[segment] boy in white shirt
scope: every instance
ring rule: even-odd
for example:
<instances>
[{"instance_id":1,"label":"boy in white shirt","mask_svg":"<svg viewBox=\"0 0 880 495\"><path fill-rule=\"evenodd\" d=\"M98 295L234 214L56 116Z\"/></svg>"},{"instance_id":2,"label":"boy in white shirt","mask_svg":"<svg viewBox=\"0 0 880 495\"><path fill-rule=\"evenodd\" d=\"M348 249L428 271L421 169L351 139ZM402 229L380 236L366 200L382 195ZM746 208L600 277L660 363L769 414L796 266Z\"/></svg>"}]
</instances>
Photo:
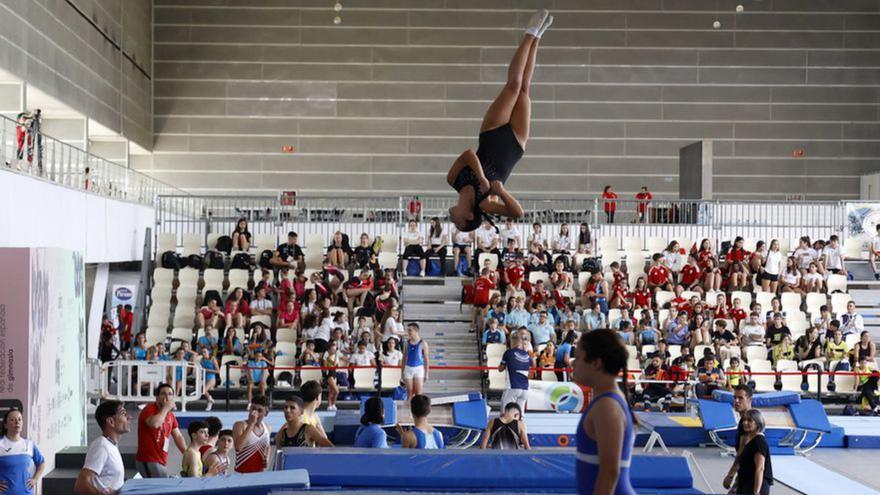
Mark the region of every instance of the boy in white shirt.
<instances>
[{"instance_id":1,"label":"boy in white shirt","mask_svg":"<svg viewBox=\"0 0 880 495\"><path fill-rule=\"evenodd\" d=\"M822 252L823 263L826 271L837 274L847 275L844 258L839 242L839 237L835 235L830 236L828 244L825 245Z\"/></svg>"}]
</instances>

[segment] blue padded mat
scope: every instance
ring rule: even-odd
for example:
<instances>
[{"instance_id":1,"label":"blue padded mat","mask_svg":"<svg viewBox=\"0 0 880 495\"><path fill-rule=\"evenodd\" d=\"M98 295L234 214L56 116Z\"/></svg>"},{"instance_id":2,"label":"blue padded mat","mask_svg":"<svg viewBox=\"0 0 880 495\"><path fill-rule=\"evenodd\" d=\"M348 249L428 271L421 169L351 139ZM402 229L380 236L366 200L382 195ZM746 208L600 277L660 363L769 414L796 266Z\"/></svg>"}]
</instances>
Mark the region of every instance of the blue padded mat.
<instances>
[{"instance_id":1,"label":"blue padded mat","mask_svg":"<svg viewBox=\"0 0 880 495\"><path fill-rule=\"evenodd\" d=\"M790 404L789 408L793 421L799 428L830 433L832 429L832 426L828 419L827 415L822 404L815 400L804 400L799 403Z\"/></svg>"},{"instance_id":2,"label":"blue padded mat","mask_svg":"<svg viewBox=\"0 0 880 495\"><path fill-rule=\"evenodd\" d=\"M120 495L158 495L165 494L186 495L193 494L252 495L263 495L271 489L304 489L310 486L308 473L304 470L290 470L248 474L203 478L130 479L126 482L120 491Z\"/></svg>"},{"instance_id":3,"label":"blue padded mat","mask_svg":"<svg viewBox=\"0 0 880 495\"><path fill-rule=\"evenodd\" d=\"M487 401L480 399L463 402L457 402L452 404L453 419L455 424L462 427L481 430L485 429L488 422Z\"/></svg>"},{"instance_id":4,"label":"blue padded mat","mask_svg":"<svg viewBox=\"0 0 880 495\"><path fill-rule=\"evenodd\" d=\"M711 400L698 399L700 417L703 424L703 428L708 431L719 430L736 429L737 423L733 408L730 403Z\"/></svg>"},{"instance_id":5,"label":"blue padded mat","mask_svg":"<svg viewBox=\"0 0 880 495\"><path fill-rule=\"evenodd\" d=\"M377 456L375 450L365 449L302 450L284 449L284 469L304 469L308 471L312 487L370 488L375 487L446 490L467 489L474 492L508 490L570 490L575 488L575 464L574 451L570 449L555 451L518 451L444 450L429 452L416 452L405 450L386 450ZM638 456L633 456L630 479L635 488L670 488L693 489L693 479L686 458L678 456ZM506 476L486 476L486 473L502 473Z\"/></svg>"}]
</instances>

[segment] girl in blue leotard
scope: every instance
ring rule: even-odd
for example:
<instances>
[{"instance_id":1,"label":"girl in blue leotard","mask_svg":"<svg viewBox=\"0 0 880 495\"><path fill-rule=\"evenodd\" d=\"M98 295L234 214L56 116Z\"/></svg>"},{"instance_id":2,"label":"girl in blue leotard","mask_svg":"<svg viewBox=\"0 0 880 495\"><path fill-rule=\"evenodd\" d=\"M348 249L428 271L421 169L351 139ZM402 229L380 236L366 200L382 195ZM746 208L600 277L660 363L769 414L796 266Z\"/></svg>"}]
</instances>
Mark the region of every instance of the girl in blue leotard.
<instances>
[{"instance_id":1,"label":"girl in blue leotard","mask_svg":"<svg viewBox=\"0 0 880 495\"><path fill-rule=\"evenodd\" d=\"M593 394L592 401L582 416L576 434L577 451L576 458L576 472L578 493L582 495L636 495L629 478L629 473L634 436L633 428L636 421L628 406L626 368L628 353L620 340L612 330L602 329L583 334L575 351L574 378L579 385L591 387ZM623 371L623 393L617 383L617 378Z\"/></svg>"}]
</instances>

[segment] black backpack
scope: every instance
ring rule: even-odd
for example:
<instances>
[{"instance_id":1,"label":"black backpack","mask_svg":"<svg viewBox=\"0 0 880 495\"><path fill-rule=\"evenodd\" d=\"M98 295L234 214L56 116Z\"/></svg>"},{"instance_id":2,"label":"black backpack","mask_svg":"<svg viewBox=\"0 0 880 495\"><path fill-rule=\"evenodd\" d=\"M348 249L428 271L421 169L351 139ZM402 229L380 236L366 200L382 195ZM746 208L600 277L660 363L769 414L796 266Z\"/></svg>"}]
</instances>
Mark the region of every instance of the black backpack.
<instances>
[{"instance_id":1,"label":"black backpack","mask_svg":"<svg viewBox=\"0 0 880 495\"><path fill-rule=\"evenodd\" d=\"M217 240L216 245L216 249L223 252L228 255L231 254L232 248L232 238L229 236L220 236Z\"/></svg>"},{"instance_id":2,"label":"black backpack","mask_svg":"<svg viewBox=\"0 0 880 495\"><path fill-rule=\"evenodd\" d=\"M272 250L265 250L260 253L258 264L261 268L272 269L271 260L274 254Z\"/></svg>"},{"instance_id":3,"label":"black backpack","mask_svg":"<svg viewBox=\"0 0 880 495\"><path fill-rule=\"evenodd\" d=\"M205 259L205 269L224 269L224 257L222 253L218 251L207 251Z\"/></svg>"},{"instance_id":4,"label":"black backpack","mask_svg":"<svg viewBox=\"0 0 880 495\"><path fill-rule=\"evenodd\" d=\"M181 257L174 251L167 251L161 254L161 266L164 268L177 270L181 268Z\"/></svg>"},{"instance_id":5,"label":"black backpack","mask_svg":"<svg viewBox=\"0 0 880 495\"><path fill-rule=\"evenodd\" d=\"M230 266L231 269L250 269L251 260L250 256L246 253L237 253L232 259Z\"/></svg>"},{"instance_id":6,"label":"black backpack","mask_svg":"<svg viewBox=\"0 0 880 495\"><path fill-rule=\"evenodd\" d=\"M195 254L190 254L186 259L186 266L198 270L202 269L204 262L202 256Z\"/></svg>"},{"instance_id":7,"label":"black backpack","mask_svg":"<svg viewBox=\"0 0 880 495\"><path fill-rule=\"evenodd\" d=\"M601 271L601 266L597 258L584 258L582 262L581 271L584 272L597 273L595 272Z\"/></svg>"}]
</instances>

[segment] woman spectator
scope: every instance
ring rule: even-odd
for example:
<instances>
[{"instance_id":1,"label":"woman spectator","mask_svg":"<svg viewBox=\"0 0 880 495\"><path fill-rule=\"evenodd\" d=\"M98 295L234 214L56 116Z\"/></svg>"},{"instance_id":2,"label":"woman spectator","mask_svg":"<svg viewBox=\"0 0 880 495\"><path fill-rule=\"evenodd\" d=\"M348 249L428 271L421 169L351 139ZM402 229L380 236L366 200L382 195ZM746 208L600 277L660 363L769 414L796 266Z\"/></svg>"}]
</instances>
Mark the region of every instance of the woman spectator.
<instances>
[{"instance_id":1,"label":"woman spectator","mask_svg":"<svg viewBox=\"0 0 880 495\"><path fill-rule=\"evenodd\" d=\"M673 277L677 277L684 265L684 261L682 257L680 244L676 241L671 241L662 253L662 254L670 271L673 273Z\"/></svg>"},{"instance_id":2,"label":"woman spectator","mask_svg":"<svg viewBox=\"0 0 880 495\"><path fill-rule=\"evenodd\" d=\"M208 349L203 347L200 352L200 364L203 369L206 370L205 377L205 385L204 396L207 402L206 411L211 411L214 404L214 401L209 392L218 384L219 376L216 371L220 369L216 358L210 353Z\"/></svg>"},{"instance_id":3,"label":"woman spectator","mask_svg":"<svg viewBox=\"0 0 880 495\"><path fill-rule=\"evenodd\" d=\"M349 244L348 237L340 231L336 231L330 244L327 249L328 262L333 266L342 269L347 267L352 254L352 250Z\"/></svg>"},{"instance_id":4,"label":"woman spectator","mask_svg":"<svg viewBox=\"0 0 880 495\"><path fill-rule=\"evenodd\" d=\"M819 265L815 261L810 263L807 273L804 274L802 278L802 285L804 292L808 293L812 292L819 293L825 292L825 279L819 271Z\"/></svg>"},{"instance_id":5,"label":"woman spectator","mask_svg":"<svg viewBox=\"0 0 880 495\"><path fill-rule=\"evenodd\" d=\"M644 277L639 277L636 281L635 287L631 293L632 297L632 309L635 310L641 309L650 310L652 307L652 296L651 291L647 288L647 283Z\"/></svg>"},{"instance_id":6,"label":"woman spectator","mask_svg":"<svg viewBox=\"0 0 880 495\"><path fill-rule=\"evenodd\" d=\"M692 349L698 345L707 345L711 344L711 322L703 313L695 313L689 323L690 340Z\"/></svg>"},{"instance_id":7,"label":"woman spectator","mask_svg":"<svg viewBox=\"0 0 880 495\"><path fill-rule=\"evenodd\" d=\"M407 225L407 228L401 235L404 248L403 255L404 261L413 258L418 258L420 267L420 275L425 276L426 261L425 260L425 254L423 246L425 244L423 234L419 231L417 221L410 219Z\"/></svg>"},{"instance_id":8,"label":"woman spectator","mask_svg":"<svg viewBox=\"0 0 880 495\"><path fill-rule=\"evenodd\" d=\"M825 360L822 354L822 346L819 334L819 328L815 325L808 328L806 334L798 338L795 344L796 359L802 367L809 362L824 363Z\"/></svg>"},{"instance_id":9,"label":"woman spectator","mask_svg":"<svg viewBox=\"0 0 880 495\"><path fill-rule=\"evenodd\" d=\"M781 276L781 292L793 292L803 296L804 293L801 287L801 281L802 277L797 265L797 261L795 257L789 257L786 262L786 267Z\"/></svg>"},{"instance_id":10,"label":"woman spectator","mask_svg":"<svg viewBox=\"0 0 880 495\"><path fill-rule=\"evenodd\" d=\"M396 307L391 307L385 314L379 326L376 342L377 348L381 344L392 338L400 341L405 332L403 324L400 321L399 309Z\"/></svg>"},{"instance_id":11,"label":"woman spectator","mask_svg":"<svg viewBox=\"0 0 880 495\"><path fill-rule=\"evenodd\" d=\"M647 186L642 186L639 192L635 197L638 203L637 207L638 219L638 223L651 223L652 221L648 214L650 202L653 198L652 193L648 191Z\"/></svg>"},{"instance_id":12,"label":"woman spectator","mask_svg":"<svg viewBox=\"0 0 880 495\"><path fill-rule=\"evenodd\" d=\"M219 345L219 339L214 327L209 326L204 328L204 334L198 337L196 341L196 347L199 351L206 348L211 356L216 356Z\"/></svg>"},{"instance_id":13,"label":"woman spectator","mask_svg":"<svg viewBox=\"0 0 880 495\"><path fill-rule=\"evenodd\" d=\"M705 238L701 241L699 248L695 254L703 274L703 282L705 291L709 292L720 290L722 283L722 277L717 258L712 249L712 243L709 239Z\"/></svg>"},{"instance_id":14,"label":"woman spectator","mask_svg":"<svg viewBox=\"0 0 880 495\"><path fill-rule=\"evenodd\" d=\"M430 225L428 243L428 248L425 252L425 259L435 258L439 258L440 267L442 275L446 276L446 260L448 239L446 234L444 233L442 225L438 217L432 217L430 221Z\"/></svg>"},{"instance_id":15,"label":"woman spectator","mask_svg":"<svg viewBox=\"0 0 880 495\"><path fill-rule=\"evenodd\" d=\"M553 240L552 246L553 254L562 254L560 258L564 258L568 266L568 257L570 253L572 241L571 235L569 229L569 225L566 223L561 224L559 233Z\"/></svg>"},{"instance_id":16,"label":"woman spectator","mask_svg":"<svg viewBox=\"0 0 880 495\"><path fill-rule=\"evenodd\" d=\"M556 348L554 343L551 341L546 343L543 349L542 349L538 358L538 366L539 368L538 377L540 380L542 372L552 372L555 364Z\"/></svg>"},{"instance_id":17,"label":"woman spectator","mask_svg":"<svg viewBox=\"0 0 880 495\"><path fill-rule=\"evenodd\" d=\"M232 241L232 251L240 251L247 252L250 248L252 236L248 229L247 219L241 218L237 221L236 226L231 235Z\"/></svg>"},{"instance_id":18,"label":"woman spectator","mask_svg":"<svg viewBox=\"0 0 880 495\"><path fill-rule=\"evenodd\" d=\"M819 258L816 252L811 246L810 236L802 236L799 240L799 245L792 254L792 256L796 261L797 268L803 273L806 273L811 263Z\"/></svg>"},{"instance_id":19,"label":"woman spectator","mask_svg":"<svg viewBox=\"0 0 880 495\"><path fill-rule=\"evenodd\" d=\"M491 420L488 424L482 438L481 449L515 450L520 449L530 449L529 441L525 423L522 419L522 408L515 402L511 402L506 404L502 413L499 417Z\"/></svg>"},{"instance_id":20,"label":"woman spectator","mask_svg":"<svg viewBox=\"0 0 880 495\"><path fill-rule=\"evenodd\" d=\"M616 210L616 200L618 196L613 190L611 185L606 185L603 190L602 197L604 201L604 211L606 215L607 224L613 224Z\"/></svg>"},{"instance_id":21,"label":"woman spectator","mask_svg":"<svg viewBox=\"0 0 880 495\"><path fill-rule=\"evenodd\" d=\"M539 222L535 222L532 226L532 232L528 238L528 244L536 243L540 245L540 249L543 251L547 250L549 246L547 239L543 232L542 226Z\"/></svg>"},{"instance_id":22,"label":"woman spectator","mask_svg":"<svg viewBox=\"0 0 880 495\"><path fill-rule=\"evenodd\" d=\"M383 343L383 351L380 355L379 359L382 365L385 366L396 367L401 365L402 353L398 348L398 343L397 339L389 339Z\"/></svg>"},{"instance_id":23,"label":"woman spectator","mask_svg":"<svg viewBox=\"0 0 880 495\"><path fill-rule=\"evenodd\" d=\"M853 362L857 362L862 359L865 359L869 362L874 363L876 359L876 347L875 343L871 341L869 331L861 331L859 341L854 344L851 353Z\"/></svg>"},{"instance_id":24,"label":"woman spectator","mask_svg":"<svg viewBox=\"0 0 880 495\"><path fill-rule=\"evenodd\" d=\"M248 348L254 353L257 349L261 350L266 357L271 360L273 359L274 347L273 341L272 341L270 329L261 323L257 322L252 326L250 334L248 338Z\"/></svg>"},{"instance_id":25,"label":"woman spectator","mask_svg":"<svg viewBox=\"0 0 880 495\"><path fill-rule=\"evenodd\" d=\"M528 271L538 271L549 272L549 265L550 257L544 250L541 244L537 242L529 242Z\"/></svg>"},{"instance_id":26,"label":"woman spectator","mask_svg":"<svg viewBox=\"0 0 880 495\"><path fill-rule=\"evenodd\" d=\"M590 254L592 251L592 243L590 227L587 223L581 223L579 232L577 240L577 253L582 254ZM578 269L581 267L577 267Z\"/></svg>"},{"instance_id":27,"label":"woman spectator","mask_svg":"<svg viewBox=\"0 0 880 495\"><path fill-rule=\"evenodd\" d=\"M117 359L120 353L120 352L114 343L112 334L110 332L102 330L99 343L98 354L100 361L104 363Z\"/></svg>"},{"instance_id":28,"label":"woman spectator","mask_svg":"<svg viewBox=\"0 0 880 495\"><path fill-rule=\"evenodd\" d=\"M147 356L147 350L146 337L145 333L142 332L137 334L135 339L135 343L132 349L132 355L135 360L145 360Z\"/></svg>"},{"instance_id":29,"label":"woman spectator","mask_svg":"<svg viewBox=\"0 0 880 495\"><path fill-rule=\"evenodd\" d=\"M742 415L740 420L741 440L736 462L737 467L736 494L753 495L769 495L770 487L773 483L773 476L769 444L764 436L765 423L762 414L756 409L750 409ZM728 476L724 483L725 488L730 488L730 479Z\"/></svg>"},{"instance_id":30,"label":"woman spectator","mask_svg":"<svg viewBox=\"0 0 880 495\"><path fill-rule=\"evenodd\" d=\"M299 314L298 303L292 299L289 299L286 304L279 313L277 318L276 325L278 329L287 328L298 329L299 319Z\"/></svg>"},{"instance_id":31,"label":"woman spectator","mask_svg":"<svg viewBox=\"0 0 880 495\"><path fill-rule=\"evenodd\" d=\"M360 243L353 251L353 257L356 268L361 269L366 269L369 265L372 254L377 254L374 250L368 234L363 232L360 237Z\"/></svg>"},{"instance_id":32,"label":"woman spectator","mask_svg":"<svg viewBox=\"0 0 880 495\"><path fill-rule=\"evenodd\" d=\"M207 304L201 307L196 316L197 322L199 328L204 328L209 326L213 327L217 327L221 319L224 318L224 312L218 307L216 299L211 298L207 300Z\"/></svg>"},{"instance_id":33,"label":"woman spectator","mask_svg":"<svg viewBox=\"0 0 880 495\"><path fill-rule=\"evenodd\" d=\"M573 275L565 270L565 263L560 255L556 260L554 264L555 270L550 275L550 279L551 285L554 291L571 290L574 282Z\"/></svg>"},{"instance_id":34,"label":"woman spectator","mask_svg":"<svg viewBox=\"0 0 880 495\"><path fill-rule=\"evenodd\" d=\"M784 258L784 254L780 251L779 240L773 239L765 256L764 262L759 277L763 291L776 293L779 288L779 281L780 275L785 271Z\"/></svg>"},{"instance_id":35,"label":"woman spectator","mask_svg":"<svg viewBox=\"0 0 880 495\"><path fill-rule=\"evenodd\" d=\"M242 356L244 353L244 347L236 332L236 329L232 327L227 327L223 342L222 351L224 355L231 355Z\"/></svg>"},{"instance_id":36,"label":"woman spectator","mask_svg":"<svg viewBox=\"0 0 880 495\"><path fill-rule=\"evenodd\" d=\"M725 257L725 263L728 274L728 291L744 290L749 283L749 271L746 264L748 260L749 254L744 248L744 239L738 236L734 240L733 244Z\"/></svg>"},{"instance_id":37,"label":"woman spectator","mask_svg":"<svg viewBox=\"0 0 880 495\"><path fill-rule=\"evenodd\" d=\"M7 411L3 419L3 437L0 441L0 447L4 453L0 458L0 493L34 495L35 490L44 474L45 466L45 460L34 442L21 436L23 425L23 415L18 409L12 408Z\"/></svg>"},{"instance_id":38,"label":"woman spectator","mask_svg":"<svg viewBox=\"0 0 880 495\"><path fill-rule=\"evenodd\" d=\"M247 325L247 318L250 313L248 302L244 297L244 290L238 286L229 297L226 302L225 309L226 323L226 327L243 328Z\"/></svg>"},{"instance_id":39,"label":"woman spectator","mask_svg":"<svg viewBox=\"0 0 880 495\"><path fill-rule=\"evenodd\" d=\"M455 271L458 276L467 276L470 272L470 261L473 256L474 232L462 232L453 227L453 259Z\"/></svg>"},{"instance_id":40,"label":"woman spectator","mask_svg":"<svg viewBox=\"0 0 880 495\"><path fill-rule=\"evenodd\" d=\"M780 342L773 347L771 355L774 366L777 365L780 360L794 360L795 356L795 348L792 342L791 335L789 334L784 334Z\"/></svg>"},{"instance_id":41,"label":"woman spectator","mask_svg":"<svg viewBox=\"0 0 880 495\"><path fill-rule=\"evenodd\" d=\"M356 433L354 447L363 448L388 448L387 439L387 435L382 428L385 417L385 411L384 404L381 398L375 396L368 399L364 405L364 413L361 419L361 424Z\"/></svg>"}]
</instances>

